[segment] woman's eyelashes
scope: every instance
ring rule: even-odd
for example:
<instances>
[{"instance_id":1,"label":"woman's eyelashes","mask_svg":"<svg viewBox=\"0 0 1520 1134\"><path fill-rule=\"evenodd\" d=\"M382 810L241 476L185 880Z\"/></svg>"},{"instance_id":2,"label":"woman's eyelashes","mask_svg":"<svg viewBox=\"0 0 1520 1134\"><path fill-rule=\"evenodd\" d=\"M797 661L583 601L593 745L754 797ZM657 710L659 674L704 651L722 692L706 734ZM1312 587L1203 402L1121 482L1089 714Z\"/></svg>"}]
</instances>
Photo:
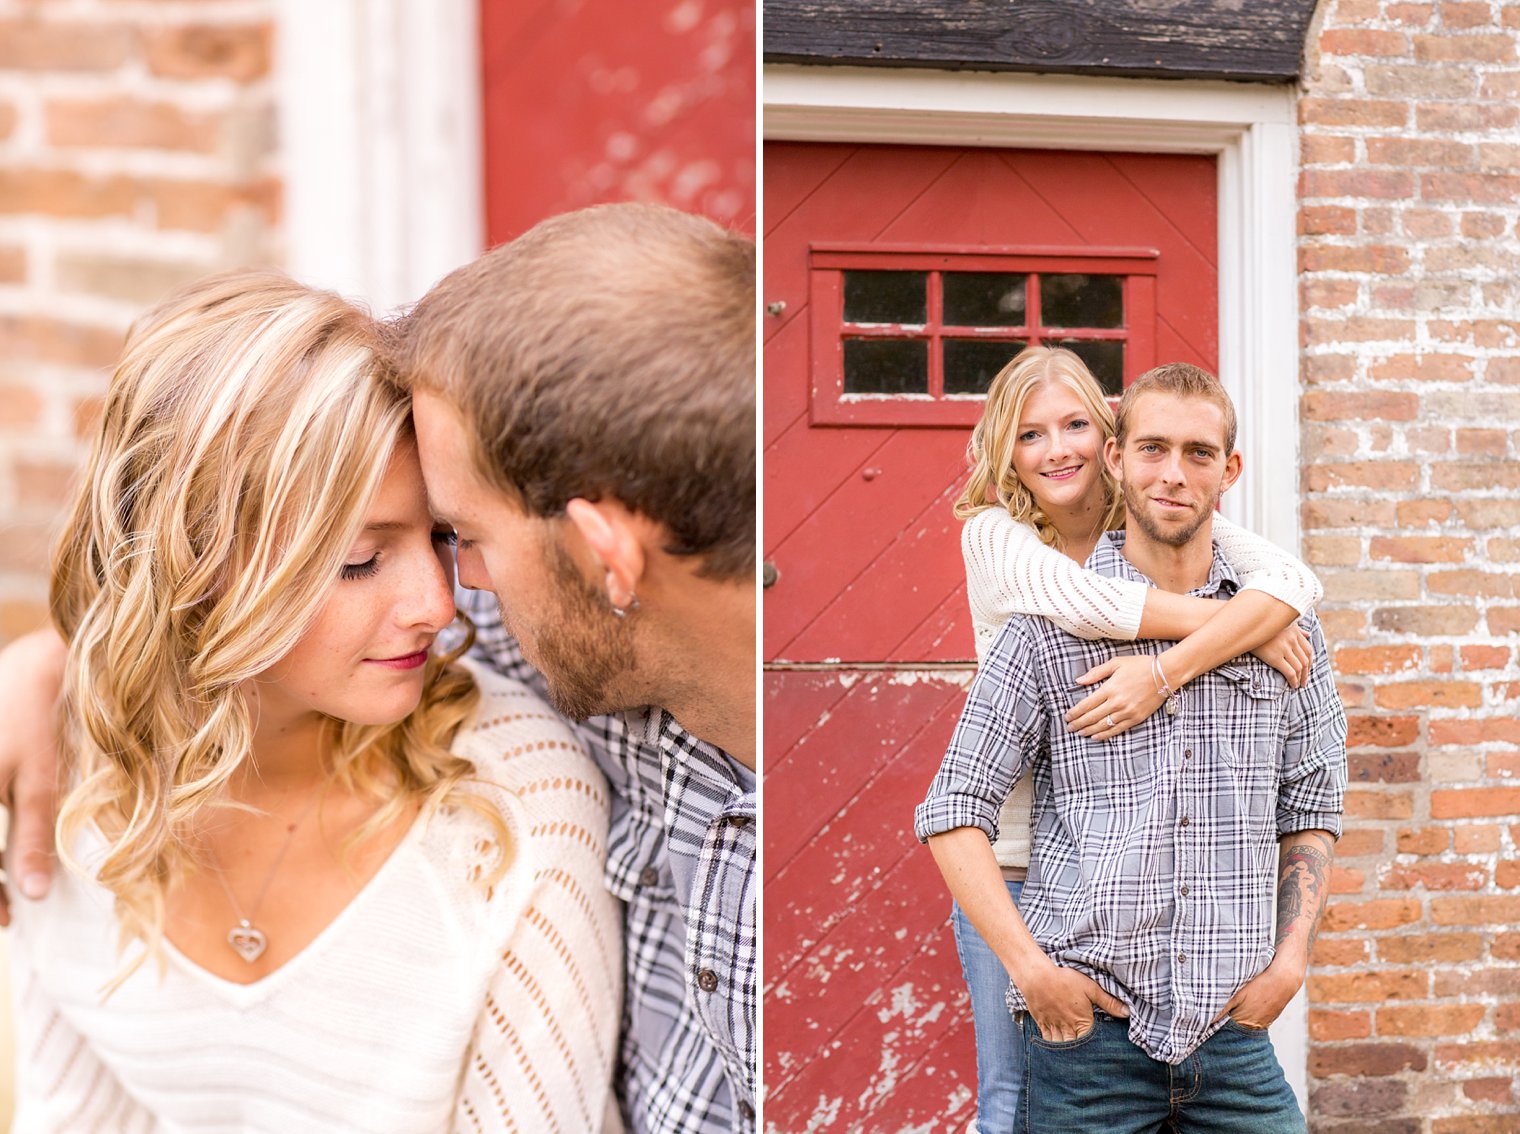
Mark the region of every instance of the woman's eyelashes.
<instances>
[{"instance_id":1,"label":"woman's eyelashes","mask_svg":"<svg viewBox=\"0 0 1520 1134\"><path fill-rule=\"evenodd\" d=\"M342 568L340 574L344 580L352 580L370 577L377 573L381 554L377 552L364 562L345 564Z\"/></svg>"},{"instance_id":2,"label":"woman's eyelashes","mask_svg":"<svg viewBox=\"0 0 1520 1134\"><path fill-rule=\"evenodd\" d=\"M434 543L446 545L452 547L456 546L458 541L457 534L452 528L441 526L432 529L432 539Z\"/></svg>"}]
</instances>

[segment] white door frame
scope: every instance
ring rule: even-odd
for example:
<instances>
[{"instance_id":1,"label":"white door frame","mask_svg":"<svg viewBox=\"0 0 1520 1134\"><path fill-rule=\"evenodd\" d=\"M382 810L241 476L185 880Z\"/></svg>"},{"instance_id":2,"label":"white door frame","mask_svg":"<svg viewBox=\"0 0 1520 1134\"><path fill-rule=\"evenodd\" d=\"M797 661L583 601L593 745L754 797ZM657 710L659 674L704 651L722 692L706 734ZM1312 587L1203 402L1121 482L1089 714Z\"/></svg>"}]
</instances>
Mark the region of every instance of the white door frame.
<instances>
[{"instance_id":1,"label":"white door frame","mask_svg":"<svg viewBox=\"0 0 1520 1134\"><path fill-rule=\"evenodd\" d=\"M763 69L764 138L778 140L1010 147L1215 154L1218 158L1219 376L1238 407L1246 474L1224 501L1226 515L1286 548L1298 548L1298 321L1296 247L1296 90L1290 86L820 66L774 65ZM1307 1106L1307 1010L1302 990L1271 1030L1275 1046L1301 1106ZM1293 475L1271 474L1286 462Z\"/></svg>"},{"instance_id":2,"label":"white door frame","mask_svg":"<svg viewBox=\"0 0 1520 1134\"><path fill-rule=\"evenodd\" d=\"M396 0L277 0L275 70L284 201L285 265L292 276L364 301L379 315L415 301L438 279L483 250L484 221L478 0L433 0L425 5Z\"/></svg>"}]
</instances>

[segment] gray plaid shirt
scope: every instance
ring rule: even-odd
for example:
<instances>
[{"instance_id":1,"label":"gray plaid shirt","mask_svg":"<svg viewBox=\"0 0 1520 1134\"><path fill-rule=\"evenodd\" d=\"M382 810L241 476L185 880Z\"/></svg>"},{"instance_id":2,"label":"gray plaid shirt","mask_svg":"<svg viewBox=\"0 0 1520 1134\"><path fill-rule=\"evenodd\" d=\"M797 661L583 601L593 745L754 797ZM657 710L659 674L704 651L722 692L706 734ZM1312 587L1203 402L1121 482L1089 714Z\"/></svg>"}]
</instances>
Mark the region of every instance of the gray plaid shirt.
<instances>
[{"instance_id":1,"label":"gray plaid shirt","mask_svg":"<svg viewBox=\"0 0 1520 1134\"><path fill-rule=\"evenodd\" d=\"M758 941L756 931L756 801L754 773L686 731L666 712L650 709L590 719L577 727L614 791L605 884L625 905L625 986L620 1094L631 1134L748 1134L755 1129ZM477 651L496 668L546 694L542 676L523 659L516 641L502 624L494 596L484 592L460 592L460 606L478 626Z\"/></svg>"},{"instance_id":2,"label":"gray plaid shirt","mask_svg":"<svg viewBox=\"0 0 1520 1134\"><path fill-rule=\"evenodd\" d=\"M1032 855L1019 909L1034 939L1056 963L1084 972L1129 1007L1131 1040L1157 1060L1179 1064L1217 1029L1213 1022L1235 991L1266 967L1273 955L1278 837L1317 828L1338 835L1346 778L1345 721L1317 619L1304 615L1315 655L1306 687L1292 691L1278 673L1254 657L1240 657L1200 677L1181 690L1175 715L1164 710L1106 743L1088 740L1066 729L1063 714L1090 691L1074 683L1081 673L1120 653L1159 654L1168 642L1083 641L1036 617L1008 621L982 663L938 774L914 817L919 838L975 825L995 839L999 810L1014 782L1027 773L1034 779ZM1112 532L1100 541L1087 565L1102 575L1150 582L1122 556L1123 534ZM1239 584L1217 550L1207 584L1192 594L1226 600ZM1026 1007L1016 989L1010 989L1010 1006Z\"/></svg>"}]
</instances>

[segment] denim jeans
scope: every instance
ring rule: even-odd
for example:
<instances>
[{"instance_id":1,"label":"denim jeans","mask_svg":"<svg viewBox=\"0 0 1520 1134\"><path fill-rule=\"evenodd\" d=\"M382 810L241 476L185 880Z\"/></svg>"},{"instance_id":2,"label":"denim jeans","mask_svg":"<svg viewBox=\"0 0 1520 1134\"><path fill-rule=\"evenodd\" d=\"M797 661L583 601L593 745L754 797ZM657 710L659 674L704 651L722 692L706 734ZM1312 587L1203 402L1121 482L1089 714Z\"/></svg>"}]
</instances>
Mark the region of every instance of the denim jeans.
<instances>
[{"instance_id":1,"label":"denim jeans","mask_svg":"<svg viewBox=\"0 0 1520 1134\"><path fill-rule=\"evenodd\" d=\"M1265 1031L1228 1022L1183 1063L1173 1066L1154 1060L1128 1039L1128 1023L1096 1011L1093 1029L1077 1040L1054 1044L1041 1039L1032 1016L1021 1013L1028 1068L1023 1103L1028 1134L1151 1134L1167 1128L1182 1134L1304 1134L1307 1127Z\"/></svg>"},{"instance_id":2,"label":"denim jeans","mask_svg":"<svg viewBox=\"0 0 1520 1134\"><path fill-rule=\"evenodd\" d=\"M1025 1070L1024 1043L1021 1030L1010 1014L1004 998L1010 979L1001 962L972 926L957 905L952 908L952 926L963 973L970 995L975 1035L978 1084L976 1134L1015 1134L1023 1129L1017 1117ZM1017 903L1023 882L1006 882L1010 895Z\"/></svg>"}]
</instances>

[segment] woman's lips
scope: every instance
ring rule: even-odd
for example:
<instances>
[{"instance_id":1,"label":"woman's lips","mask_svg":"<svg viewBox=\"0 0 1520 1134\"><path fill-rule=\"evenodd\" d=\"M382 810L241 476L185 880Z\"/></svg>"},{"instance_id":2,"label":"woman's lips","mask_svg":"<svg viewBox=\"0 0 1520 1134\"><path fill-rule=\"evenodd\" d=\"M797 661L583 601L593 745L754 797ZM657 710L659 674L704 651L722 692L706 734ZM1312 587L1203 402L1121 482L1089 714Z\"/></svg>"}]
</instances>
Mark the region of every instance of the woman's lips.
<instances>
[{"instance_id":1,"label":"woman's lips","mask_svg":"<svg viewBox=\"0 0 1520 1134\"><path fill-rule=\"evenodd\" d=\"M424 664L428 657L428 650L425 648L414 653L391 658L377 659L365 659L373 664L397 670L408 670L416 668Z\"/></svg>"},{"instance_id":2,"label":"woman's lips","mask_svg":"<svg viewBox=\"0 0 1520 1134\"><path fill-rule=\"evenodd\" d=\"M1079 465L1042 473L1041 476L1047 479L1058 480L1063 480L1071 478L1081 471L1082 466Z\"/></svg>"}]
</instances>

